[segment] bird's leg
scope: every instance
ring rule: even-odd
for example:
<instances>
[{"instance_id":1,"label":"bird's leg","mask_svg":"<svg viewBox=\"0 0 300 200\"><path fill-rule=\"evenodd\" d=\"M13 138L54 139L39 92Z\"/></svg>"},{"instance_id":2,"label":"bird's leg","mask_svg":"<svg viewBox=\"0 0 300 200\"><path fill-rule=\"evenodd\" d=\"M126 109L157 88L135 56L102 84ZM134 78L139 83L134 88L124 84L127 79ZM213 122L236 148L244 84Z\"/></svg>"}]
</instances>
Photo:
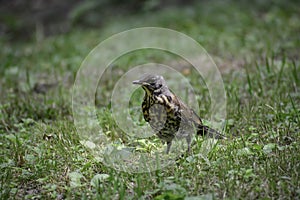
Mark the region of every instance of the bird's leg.
<instances>
[{"instance_id":1,"label":"bird's leg","mask_svg":"<svg viewBox=\"0 0 300 200\"><path fill-rule=\"evenodd\" d=\"M190 135L186 137L186 141L187 141L188 148L187 152L190 153L191 149L191 139Z\"/></svg>"},{"instance_id":2,"label":"bird's leg","mask_svg":"<svg viewBox=\"0 0 300 200\"><path fill-rule=\"evenodd\" d=\"M166 154L168 154L169 153L172 142L173 141L168 141L167 143L167 147Z\"/></svg>"}]
</instances>

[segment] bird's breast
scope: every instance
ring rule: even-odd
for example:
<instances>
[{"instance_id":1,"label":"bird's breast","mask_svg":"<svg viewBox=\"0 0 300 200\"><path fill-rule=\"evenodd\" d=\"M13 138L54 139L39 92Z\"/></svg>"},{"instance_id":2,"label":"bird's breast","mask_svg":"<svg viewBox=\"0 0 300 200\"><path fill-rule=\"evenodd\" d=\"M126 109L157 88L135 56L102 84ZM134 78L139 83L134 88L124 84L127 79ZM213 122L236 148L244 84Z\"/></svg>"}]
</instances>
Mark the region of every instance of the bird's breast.
<instances>
[{"instance_id":1,"label":"bird's breast","mask_svg":"<svg viewBox=\"0 0 300 200\"><path fill-rule=\"evenodd\" d=\"M150 125L155 131L170 130L175 131L175 130L180 122L180 118L178 115L180 114L179 110L177 106L172 104L167 96L161 95L155 95L151 96L146 96L142 104L142 108L144 116L144 118Z\"/></svg>"}]
</instances>

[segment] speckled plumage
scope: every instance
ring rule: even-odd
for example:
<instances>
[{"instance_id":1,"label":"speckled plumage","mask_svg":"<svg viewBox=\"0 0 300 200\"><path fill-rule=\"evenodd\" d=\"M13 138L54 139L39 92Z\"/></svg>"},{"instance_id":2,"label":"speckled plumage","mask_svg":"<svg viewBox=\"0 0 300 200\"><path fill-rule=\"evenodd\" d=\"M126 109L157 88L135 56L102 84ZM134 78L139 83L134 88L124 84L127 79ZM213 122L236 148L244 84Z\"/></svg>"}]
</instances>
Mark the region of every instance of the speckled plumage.
<instances>
[{"instance_id":1,"label":"speckled plumage","mask_svg":"<svg viewBox=\"0 0 300 200\"><path fill-rule=\"evenodd\" d=\"M219 139L225 137L217 131L208 127L203 125L202 121L198 115L191 109L187 106L174 94L169 90L165 81L163 77L159 75L154 75L150 74L146 75L139 80L133 82L133 84L141 85L145 92L144 99L142 103L142 109L145 121L148 122L159 138L167 143L167 153L169 153L173 138L185 138L187 142L188 146L188 151L190 151L191 140L193 135L197 132L197 135L207 135Z\"/></svg>"}]
</instances>

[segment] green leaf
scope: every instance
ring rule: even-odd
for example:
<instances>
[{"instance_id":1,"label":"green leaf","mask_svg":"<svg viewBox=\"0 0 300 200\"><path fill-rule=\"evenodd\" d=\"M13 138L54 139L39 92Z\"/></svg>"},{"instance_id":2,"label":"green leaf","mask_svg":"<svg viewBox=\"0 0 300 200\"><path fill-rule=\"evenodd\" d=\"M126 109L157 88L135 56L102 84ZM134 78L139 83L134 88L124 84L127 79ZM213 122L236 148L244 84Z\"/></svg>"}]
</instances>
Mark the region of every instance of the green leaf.
<instances>
[{"instance_id":1,"label":"green leaf","mask_svg":"<svg viewBox=\"0 0 300 200\"><path fill-rule=\"evenodd\" d=\"M90 141L81 141L79 142L87 148L91 149L95 149L96 148L96 144Z\"/></svg>"},{"instance_id":2,"label":"green leaf","mask_svg":"<svg viewBox=\"0 0 300 200\"><path fill-rule=\"evenodd\" d=\"M253 154L251 150L247 147L246 147L242 149L240 149L237 151L237 155L244 156L252 155Z\"/></svg>"},{"instance_id":3,"label":"green leaf","mask_svg":"<svg viewBox=\"0 0 300 200\"><path fill-rule=\"evenodd\" d=\"M213 200L214 198L213 199L213 194L209 193L210 194L206 194L198 196L185 197L184 200Z\"/></svg>"},{"instance_id":4,"label":"green leaf","mask_svg":"<svg viewBox=\"0 0 300 200\"><path fill-rule=\"evenodd\" d=\"M273 150L274 148L275 150L276 144L274 143L268 143L270 144L266 144L263 148L264 153L268 154L272 152Z\"/></svg>"},{"instance_id":5,"label":"green leaf","mask_svg":"<svg viewBox=\"0 0 300 200\"><path fill-rule=\"evenodd\" d=\"M164 193L155 197L154 199L157 200L184 200L184 196L182 195L177 194L173 194L169 192L165 193Z\"/></svg>"},{"instance_id":6,"label":"green leaf","mask_svg":"<svg viewBox=\"0 0 300 200\"><path fill-rule=\"evenodd\" d=\"M91 180L90 184L94 187L98 187L100 183L104 182L104 181L110 177L108 174L96 174Z\"/></svg>"},{"instance_id":7,"label":"green leaf","mask_svg":"<svg viewBox=\"0 0 300 200\"><path fill-rule=\"evenodd\" d=\"M82 185L81 182L81 178L83 178L83 175L81 173L77 172L72 172L70 173L69 174L70 182L70 186L73 187L80 187Z\"/></svg>"}]
</instances>

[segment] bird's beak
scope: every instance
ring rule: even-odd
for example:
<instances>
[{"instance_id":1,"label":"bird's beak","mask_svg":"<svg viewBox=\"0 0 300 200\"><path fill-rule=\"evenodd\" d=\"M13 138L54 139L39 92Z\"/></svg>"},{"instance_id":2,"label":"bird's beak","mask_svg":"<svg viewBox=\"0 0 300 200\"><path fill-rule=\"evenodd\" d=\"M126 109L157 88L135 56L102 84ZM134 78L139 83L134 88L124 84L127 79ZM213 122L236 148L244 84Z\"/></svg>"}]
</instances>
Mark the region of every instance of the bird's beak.
<instances>
[{"instance_id":1,"label":"bird's beak","mask_svg":"<svg viewBox=\"0 0 300 200\"><path fill-rule=\"evenodd\" d=\"M131 83L134 83L132 84L143 85L143 82L139 80L136 80Z\"/></svg>"}]
</instances>

